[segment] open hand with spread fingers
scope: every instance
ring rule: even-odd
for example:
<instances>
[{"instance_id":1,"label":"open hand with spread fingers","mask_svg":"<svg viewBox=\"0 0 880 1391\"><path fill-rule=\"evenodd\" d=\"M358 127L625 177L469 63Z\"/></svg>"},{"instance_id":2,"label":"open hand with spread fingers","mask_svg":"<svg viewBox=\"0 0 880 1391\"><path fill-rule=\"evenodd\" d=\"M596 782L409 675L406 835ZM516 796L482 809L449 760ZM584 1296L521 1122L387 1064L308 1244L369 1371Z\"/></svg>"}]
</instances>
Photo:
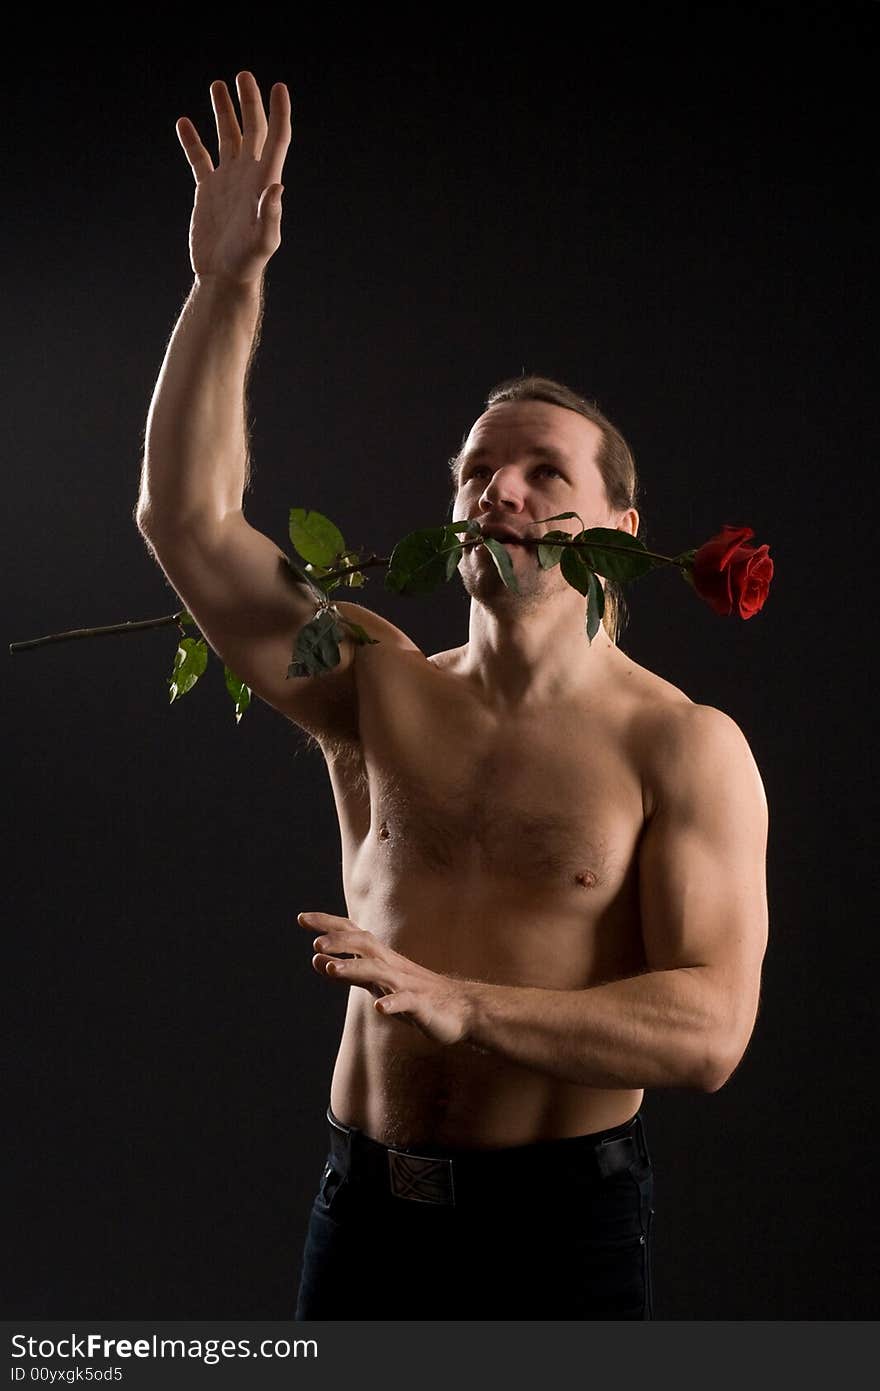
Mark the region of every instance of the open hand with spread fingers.
<instances>
[{"instance_id":1,"label":"open hand with spread fingers","mask_svg":"<svg viewBox=\"0 0 880 1391\"><path fill-rule=\"evenodd\" d=\"M177 134L193 173L196 189L190 228L190 254L193 272L201 280L212 278L245 284L260 280L266 264L281 243L281 175L291 136L290 99L286 84L275 82L270 93L270 112L267 120L257 81L250 71L241 71L236 79L241 115L240 125L232 99L223 80L212 81L210 91L217 129L219 157L216 169L192 121L182 116L176 123Z\"/></svg>"},{"instance_id":2,"label":"open hand with spread fingers","mask_svg":"<svg viewBox=\"0 0 880 1391\"><path fill-rule=\"evenodd\" d=\"M298 914L298 923L310 931L320 931L313 944L315 951L311 964L318 973L346 984L361 986L375 996L374 1008L378 1014L397 1016L401 1021L417 1027L427 1037L441 1044L453 1044L465 1039L472 1008L472 993L475 983L451 978L423 967L380 942L374 934L343 917L320 912Z\"/></svg>"}]
</instances>

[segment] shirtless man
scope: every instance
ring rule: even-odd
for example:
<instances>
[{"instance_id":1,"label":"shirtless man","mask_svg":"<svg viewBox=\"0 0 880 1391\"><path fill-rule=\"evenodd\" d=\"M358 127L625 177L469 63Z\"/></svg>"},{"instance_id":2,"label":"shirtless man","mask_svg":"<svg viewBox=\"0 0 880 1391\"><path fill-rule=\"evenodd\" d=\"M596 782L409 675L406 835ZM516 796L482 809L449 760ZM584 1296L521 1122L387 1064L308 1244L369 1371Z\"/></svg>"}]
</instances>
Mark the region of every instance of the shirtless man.
<instances>
[{"instance_id":1,"label":"shirtless man","mask_svg":"<svg viewBox=\"0 0 880 1391\"><path fill-rule=\"evenodd\" d=\"M645 1087L718 1090L739 1064L754 1026L767 933L765 795L753 757L736 723L628 659L603 626L590 644L584 632L585 599L527 545L507 543L521 592L505 587L485 546L466 549L458 569L471 599L468 641L430 657L394 625L359 604L336 602L379 643L343 643L338 668L320 677L287 678L295 635L316 609L276 545L242 516L249 467L242 401L262 314L264 266L280 244L280 179L290 137L290 100L283 83L271 88L268 120L252 73L236 76L242 121L222 80L210 86L220 146L217 168L186 117L176 127L197 184L189 244L195 282L169 344L150 407L137 519L140 532L214 651L264 700L318 741L327 761L340 823L347 919L318 912L302 925L314 935L313 967L350 992L330 1094L328 1158L311 1214L299 1290L297 1318L651 1318L652 1170L639 1111ZM575 510L586 523L637 533L638 511L612 508L597 463L606 429L577 410L537 399L494 403L474 423L459 457L454 515L526 538L563 525L545 519Z\"/></svg>"}]
</instances>

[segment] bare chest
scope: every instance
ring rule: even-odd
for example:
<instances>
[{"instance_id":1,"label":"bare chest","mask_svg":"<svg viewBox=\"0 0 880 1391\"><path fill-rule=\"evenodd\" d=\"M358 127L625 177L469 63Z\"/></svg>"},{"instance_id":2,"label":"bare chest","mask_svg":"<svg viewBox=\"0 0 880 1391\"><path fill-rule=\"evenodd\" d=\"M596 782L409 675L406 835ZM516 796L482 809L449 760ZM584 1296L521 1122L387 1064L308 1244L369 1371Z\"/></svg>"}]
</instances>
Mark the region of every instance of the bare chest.
<instances>
[{"instance_id":1,"label":"bare chest","mask_svg":"<svg viewBox=\"0 0 880 1391\"><path fill-rule=\"evenodd\" d=\"M364 684L360 705L361 761L332 771L351 891L359 896L379 880L391 891L421 883L453 885L458 893L484 894L489 884L510 899L534 893L545 902L593 904L613 899L629 873L645 815L638 761L629 745L624 722L604 712L569 706L531 717L501 718L486 711L454 678L415 658L403 667L400 681Z\"/></svg>"}]
</instances>

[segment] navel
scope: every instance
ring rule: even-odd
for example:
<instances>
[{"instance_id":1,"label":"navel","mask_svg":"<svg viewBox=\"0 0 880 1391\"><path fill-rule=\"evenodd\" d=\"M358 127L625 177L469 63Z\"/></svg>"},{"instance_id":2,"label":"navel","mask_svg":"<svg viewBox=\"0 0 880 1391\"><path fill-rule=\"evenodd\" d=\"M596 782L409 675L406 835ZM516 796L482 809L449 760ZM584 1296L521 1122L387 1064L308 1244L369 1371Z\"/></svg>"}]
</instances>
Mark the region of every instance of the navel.
<instances>
[{"instance_id":1,"label":"navel","mask_svg":"<svg viewBox=\"0 0 880 1391\"><path fill-rule=\"evenodd\" d=\"M575 875L575 881L580 885L586 888L590 888L594 887L597 881L597 877L593 871L588 869Z\"/></svg>"},{"instance_id":2,"label":"navel","mask_svg":"<svg viewBox=\"0 0 880 1391\"><path fill-rule=\"evenodd\" d=\"M378 838L382 841L386 841L390 836L390 832L386 821L383 821L378 832Z\"/></svg>"}]
</instances>

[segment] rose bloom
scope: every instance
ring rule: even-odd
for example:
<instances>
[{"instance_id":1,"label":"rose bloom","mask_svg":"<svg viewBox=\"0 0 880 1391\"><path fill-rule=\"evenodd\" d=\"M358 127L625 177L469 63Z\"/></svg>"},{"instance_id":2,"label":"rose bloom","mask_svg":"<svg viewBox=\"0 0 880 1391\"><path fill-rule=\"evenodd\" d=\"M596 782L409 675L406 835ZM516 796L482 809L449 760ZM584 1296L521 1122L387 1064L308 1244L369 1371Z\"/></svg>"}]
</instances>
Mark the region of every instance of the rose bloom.
<instances>
[{"instance_id":1,"label":"rose bloom","mask_svg":"<svg viewBox=\"0 0 880 1391\"><path fill-rule=\"evenodd\" d=\"M774 566L766 543L757 548L744 543L755 534L750 527L725 525L721 532L696 550L692 564L691 579L696 592L718 613L725 616L736 610L741 618L750 619L763 607L774 571Z\"/></svg>"}]
</instances>

